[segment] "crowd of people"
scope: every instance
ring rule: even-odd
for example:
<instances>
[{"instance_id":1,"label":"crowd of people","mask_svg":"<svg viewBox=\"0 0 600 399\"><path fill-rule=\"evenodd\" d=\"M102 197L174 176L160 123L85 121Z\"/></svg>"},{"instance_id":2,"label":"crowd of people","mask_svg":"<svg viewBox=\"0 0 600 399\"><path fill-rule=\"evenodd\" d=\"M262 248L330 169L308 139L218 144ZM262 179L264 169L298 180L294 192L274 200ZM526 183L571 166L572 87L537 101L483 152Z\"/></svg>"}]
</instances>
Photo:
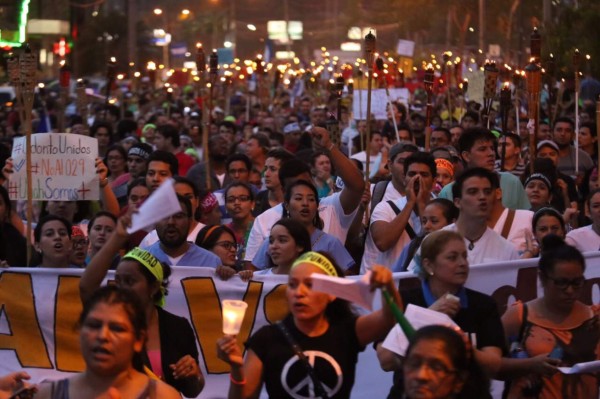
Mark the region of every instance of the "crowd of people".
<instances>
[{"instance_id":1,"label":"crowd of people","mask_svg":"<svg viewBox=\"0 0 600 399\"><path fill-rule=\"evenodd\" d=\"M79 328L85 372L64 380L40 385L37 395L44 398L151 397L197 397L205 385L194 333L188 320L164 310L172 266L213 267L216 278L250 280L257 275L288 275L286 297L290 312L282 322L256 330L242 350L234 336L223 336L217 343L219 357L231 366L229 398L256 398L264 387L273 399L291 396L280 376L288 360L308 350L324 352L339 364L338 375L330 375L316 362L294 372L294 380L310 379L303 397L348 398L353 388L358 353L373 342L383 370L395 372L389 398L490 398L489 379L505 380L507 398L590 398L599 396L597 373L562 375L557 367L600 359L600 332L596 308L579 301L586 263L581 253L600 250L600 187L595 123L582 123L577 132L572 109L564 109L552 120L545 115L537 132L520 111L512 110L505 133L494 115L483 115L477 102L466 103L451 89L435 108L431 126L426 126L423 110L390 100L385 121L352 118L344 102L310 95L291 97L289 92L277 88L268 102L245 106L242 94L219 99L230 114L217 105L203 114L193 90L118 112L117 107L101 108L85 120L78 114L69 115L69 132L97 137L100 201L49 201L36 203L35 220L27 220L24 203L10 201L6 187L0 185L0 267L27 266L26 223L33 224L33 266L48 268L81 268L80 295L84 305ZM401 310L410 303L446 314L459 326L460 332L436 325L418 330L403 357L381 345L388 334L398 334L390 303L383 298L383 309L359 316L346 301L312 290L313 273L338 277L370 273L370 286L386 292ZM465 287L470 265L539 258L539 279L544 296L525 303L517 302L501 315L492 297ZM133 213L170 177L181 209L147 229L128 233ZM15 111L4 115L0 184L10 180L14 167L10 154L11 139L20 132ZM412 271L420 276L420 286L409 290L396 288L391 272ZM0 396L28 385L22 372L0 379ZM110 269L115 270L116 286L100 287ZM340 130L328 129L325 121L338 114ZM536 148L529 147L529 135L536 135ZM585 102L580 114L594 115ZM579 149L572 143L579 134Z\"/></svg>"}]
</instances>

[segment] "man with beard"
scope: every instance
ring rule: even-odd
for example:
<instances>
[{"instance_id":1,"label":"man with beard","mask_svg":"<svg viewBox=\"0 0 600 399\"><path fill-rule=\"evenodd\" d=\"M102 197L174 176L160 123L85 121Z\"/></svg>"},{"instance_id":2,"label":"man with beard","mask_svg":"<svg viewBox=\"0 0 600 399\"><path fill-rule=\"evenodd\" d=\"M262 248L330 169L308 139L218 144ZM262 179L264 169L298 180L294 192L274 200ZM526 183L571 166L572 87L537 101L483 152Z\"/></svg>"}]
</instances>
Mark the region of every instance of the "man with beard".
<instances>
[{"instance_id":1,"label":"man with beard","mask_svg":"<svg viewBox=\"0 0 600 399\"><path fill-rule=\"evenodd\" d=\"M215 135L210 137L209 142L208 160L210 167L210 178L211 190L219 189L227 186L233 180L227 175L226 164L226 160L229 154L229 144L226 138L221 135ZM206 178L206 160L191 167L186 176L189 179L195 183L199 191L208 190Z\"/></svg>"},{"instance_id":2,"label":"man with beard","mask_svg":"<svg viewBox=\"0 0 600 399\"><path fill-rule=\"evenodd\" d=\"M573 121L569 118L565 117L559 117L554 124L553 137L553 141L559 146L559 157L557 167L558 171L572 177L576 182L590 169L595 165L589 155L584 151L572 145L575 129ZM578 153L579 176L575 176L576 165L575 160L577 150Z\"/></svg>"},{"instance_id":3,"label":"man with beard","mask_svg":"<svg viewBox=\"0 0 600 399\"><path fill-rule=\"evenodd\" d=\"M160 261L173 266L190 266L217 267L222 264L220 258L214 254L187 241L189 231L192 220L192 206L189 199L179 195L177 196L181 209L180 211L158 222L156 226L159 241L143 249L147 250Z\"/></svg>"}]
</instances>

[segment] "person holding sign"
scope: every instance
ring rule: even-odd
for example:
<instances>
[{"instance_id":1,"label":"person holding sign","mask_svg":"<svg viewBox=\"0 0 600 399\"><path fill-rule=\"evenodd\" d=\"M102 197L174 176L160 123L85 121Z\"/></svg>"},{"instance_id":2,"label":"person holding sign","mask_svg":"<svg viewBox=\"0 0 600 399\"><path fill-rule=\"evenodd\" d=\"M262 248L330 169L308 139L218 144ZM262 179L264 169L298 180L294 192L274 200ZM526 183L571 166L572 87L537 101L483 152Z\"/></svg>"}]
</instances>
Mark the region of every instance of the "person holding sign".
<instances>
[{"instance_id":1,"label":"person holding sign","mask_svg":"<svg viewBox=\"0 0 600 399\"><path fill-rule=\"evenodd\" d=\"M312 274L343 277L343 272L328 256L317 252L307 252L295 260L290 271L286 295L290 313L282 322L261 328L248 340L245 360L235 336L226 335L217 341L218 357L231 365L229 398L258 398L264 382L270 398L310 397L324 397L318 392L327 392L328 398L349 398L352 389L358 353L370 342L383 337L396 321L384 299L382 309L363 316L355 315L348 302L328 294L311 290ZM389 291L398 304L400 300L390 270L382 266L374 266L370 279L371 289L381 288ZM314 362L309 363L304 353L314 356ZM316 396L312 396L313 386Z\"/></svg>"},{"instance_id":2,"label":"person holding sign","mask_svg":"<svg viewBox=\"0 0 600 399\"><path fill-rule=\"evenodd\" d=\"M12 266L26 266L26 239L21 233L11 222L11 204L7 190L2 186L0 186L0 268Z\"/></svg>"},{"instance_id":3,"label":"person holding sign","mask_svg":"<svg viewBox=\"0 0 600 399\"><path fill-rule=\"evenodd\" d=\"M189 323L186 319L170 313L162 309L167 293L167 285L171 270L169 266L160 262L148 252L139 248L134 248L121 259L116 269L115 278L117 285L133 291L141 302L148 323L145 350L142 354L144 365L149 374L157 376L176 389L185 397L196 397L204 388L204 378L198 366L198 353L194 333ZM118 220L116 229L104 246L97 253L86 268L80 281L80 295L83 302L87 301L101 284L107 273L115 254L127 243L128 238L127 227L131 225L131 216L135 209L131 209Z\"/></svg>"},{"instance_id":4,"label":"person holding sign","mask_svg":"<svg viewBox=\"0 0 600 399\"><path fill-rule=\"evenodd\" d=\"M149 335L145 316L141 303L132 291L112 286L106 286L96 291L85 304L79 320L80 328L80 347L86 366L85 371L66 379L41 384L35 398L48 399L91 399L107 397L112 398L135 398L139 399L154 398L176 399L181 397L177 391L165 383L150 377L135 369L134 364L143 352L144 345Z\"/></svg>"}]
</instances>

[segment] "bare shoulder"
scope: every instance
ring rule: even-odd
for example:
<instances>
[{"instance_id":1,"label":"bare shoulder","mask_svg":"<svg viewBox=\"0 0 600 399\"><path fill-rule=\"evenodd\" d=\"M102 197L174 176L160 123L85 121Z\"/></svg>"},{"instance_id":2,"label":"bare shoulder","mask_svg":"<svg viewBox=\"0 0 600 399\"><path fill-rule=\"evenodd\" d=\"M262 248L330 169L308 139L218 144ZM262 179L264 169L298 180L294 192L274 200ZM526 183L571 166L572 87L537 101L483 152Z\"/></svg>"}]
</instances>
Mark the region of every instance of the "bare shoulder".
<instances>
[{"instance_id":1,"label":"bare shoulder","mask_svg":"<svg viewBox=\"0 0 600 399\"><path fill-rule=\"evenodd\" d=\"M157 393L157 397L161 398L162 399L179 399L182 397L180 393L171 386L161 381L157 381L156 386Z\"/></svg>"}]
</instances>

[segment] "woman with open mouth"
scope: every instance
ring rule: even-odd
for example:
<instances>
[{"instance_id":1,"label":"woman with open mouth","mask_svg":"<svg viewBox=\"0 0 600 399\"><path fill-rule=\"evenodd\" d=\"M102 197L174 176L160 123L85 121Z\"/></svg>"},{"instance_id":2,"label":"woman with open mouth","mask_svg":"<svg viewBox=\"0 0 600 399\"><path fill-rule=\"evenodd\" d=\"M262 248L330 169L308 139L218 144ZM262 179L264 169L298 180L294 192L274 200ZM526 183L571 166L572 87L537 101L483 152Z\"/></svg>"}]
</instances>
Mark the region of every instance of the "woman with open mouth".
<instances>
[{"instance_id":1,"label":"woman with open mouth","mask_svg":"<svg viewBox=\"0 0 600 399\"><path fill-rule=\"evenodd\" d=\"M358 354L369 343L384 336L395 322L389 306L382 297L383 308L368 314L357 316L348 302L329 294L312 290L313 276L317 274L333 277L343 277L343 271L327 254L316 252L306 252L295 260L289 272L286 299L291 313L281 322L263 327L250 337L246 345L246 355L244 360L242 350L235 336L227 335L217 341L218 357L231 365L229 399L248 398L258 398L264 383L269 398L349 398L354 382ZM370 284L371 289L381 288L387 290L398 305L399 297L390 270L383 266L376 265L371 269Z\"/></svg>"},{"instance_id":2,"label":"woman with open mouth","mask_svg":"<svg viewBox=\"0 0 600 399\"><path fill-rule=\"evenodd\" d=\"M338 238L322 231L323 223L318 214L318 194L314 185L310 182L303 180L297 180L286 188L284 196L284 207L283 218L288 217L301 223L307 230L311 239L311 246L313 251L323 251L331 254L335 261L343 270L348 271L354 266L354 260L343 245ZM269 240L265 240L259 249L252 262L253 266L258 269L264 269L268 267L268 257L267 253L269 246Z\"/></svg>"},{"instance_id":3,"label":"woman with open mouth","mask_svg":"<svg viewBox=\"0 0 600 399\"><path fill-rule=\"evenodd\" d=\"M180 398L179 393L164 382L151 378L135 369L134 362L138 362L148 335L145 314L139 300L132 291L112 286L105 286L94 293L84 305L80 318L80 344L82 355L86 365L85 371L66 379L41 384L39 392L34 397L44 399L92 399L104 397L111 397L146 399L156 397L170 399Z\"/></svg>"},{"instance_id":4,"label":"woman with open mouth","mask_svg":"<svg viewBox=\"0 0 600 399\"><path fill-rule=\"evenodd\" d=\"M41 260L37 267L54 268L65 268L78 267L70 263L70 258L72 249L71 236L72 227L70 223L65 219L59 216L51 215L47 215L41 219L34 229L34 244L35 250L41 255Z\"/></svg>"},{"instance_id":5,"label":"woman with open mouth","mask_svg":"<svg viewBox=\"0 0 600 399\"><path fill-rule=\"evenodd\" d=\"M163 309L167 292L168 279L171 273L169 265L162 263L147 251L136 247L127 253L120 259L115 272L115 281L117 286L131 290L142 304L147 322L147 340L141 355L143 369L147 374L165 381L186 397L197 397L204 387L204 378L198 364L198 352L194 333L188 320L173 314ZM116 253L127 244L129 237L127 227L131 225L131 216L136 208L132 208L118 220L116 228L109 239L96 254L86 268L80 281L80 296L83 302L87 301L102 283L110 267Z\"/></svg>"}]
</instances>

